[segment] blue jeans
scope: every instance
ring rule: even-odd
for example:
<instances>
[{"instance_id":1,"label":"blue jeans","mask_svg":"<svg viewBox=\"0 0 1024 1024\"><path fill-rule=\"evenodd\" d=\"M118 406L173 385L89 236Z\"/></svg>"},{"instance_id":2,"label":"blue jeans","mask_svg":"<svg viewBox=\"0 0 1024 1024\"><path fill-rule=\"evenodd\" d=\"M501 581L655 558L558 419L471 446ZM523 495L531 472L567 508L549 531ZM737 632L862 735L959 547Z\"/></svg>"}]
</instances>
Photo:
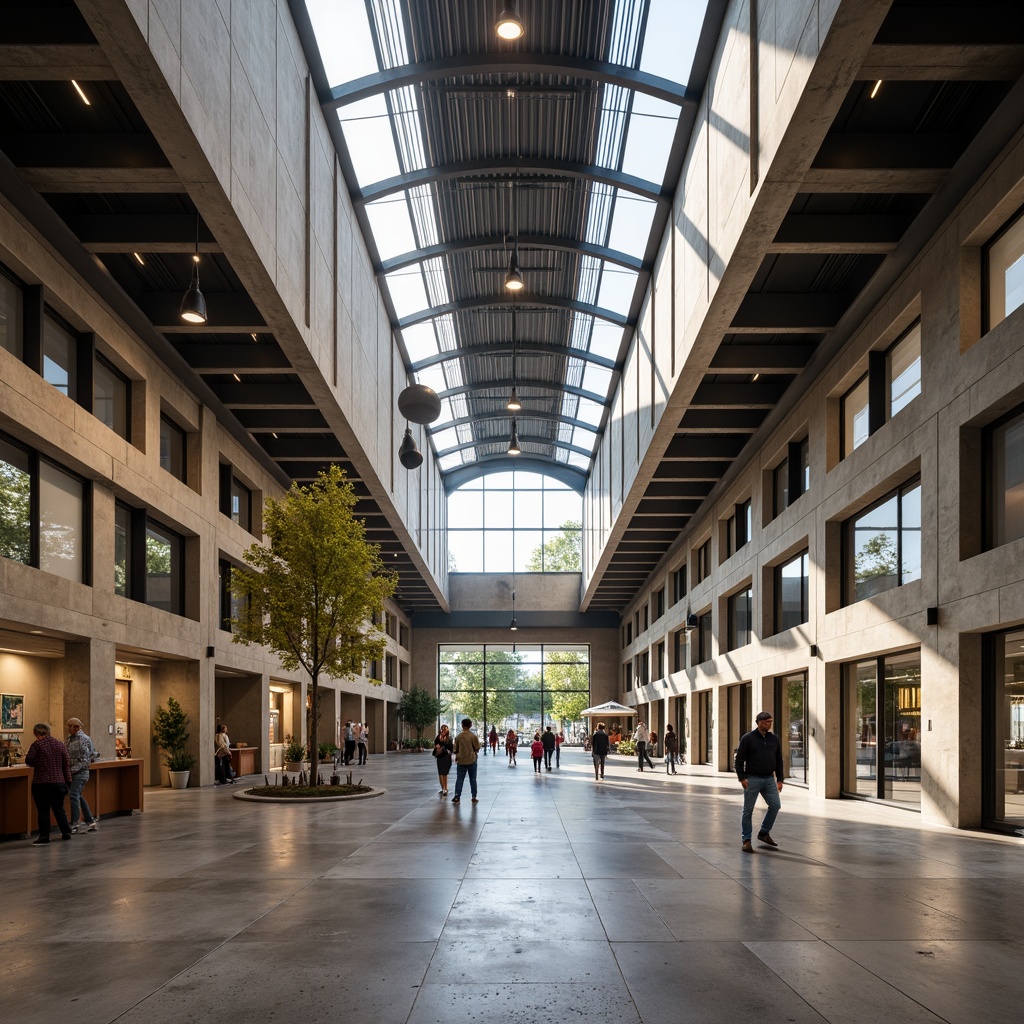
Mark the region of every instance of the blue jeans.
<instances>
[{"instance_id":1,"label":"blue jeans","mask_svg":"<svg viewBox=\"0 0 1024 1024\"><path fill-rule=\"evenodd\" d=\"M781 801L775 776L760 776L748 775L744 796L742 819L741 823L742 839L745 842L752 839L752 818L753 810L759 794L763 795L768 808L758 832L769 833L781 808Z\"/></svg>"},{"instance_id":2,"label":"blue jeans","mask_svg":"<svg viewBox=\"0 0 1024 1024\"><path fill-rule=\"evenodd\" d=\"M86 768L72 774L72 781L70 787L70 825L76 825L80 816L80 809L86 823L91 824L94 818L90 808L82 794L84 786L89 779L90 771Z\"/></svg>"},{"instance_id":3,"label":"blue jeans","mask_svg":"<svg viewBox=\"0 0 1024 1024\"><path fill-rule=\"evenodd\" d=\"M455 793L455 799L459 799L464 785L467 774L469 777L472 798L476 798L477 794L477 761L471 764L461 764L457 765L457 777Z\"/></svg>"}]
</instances>

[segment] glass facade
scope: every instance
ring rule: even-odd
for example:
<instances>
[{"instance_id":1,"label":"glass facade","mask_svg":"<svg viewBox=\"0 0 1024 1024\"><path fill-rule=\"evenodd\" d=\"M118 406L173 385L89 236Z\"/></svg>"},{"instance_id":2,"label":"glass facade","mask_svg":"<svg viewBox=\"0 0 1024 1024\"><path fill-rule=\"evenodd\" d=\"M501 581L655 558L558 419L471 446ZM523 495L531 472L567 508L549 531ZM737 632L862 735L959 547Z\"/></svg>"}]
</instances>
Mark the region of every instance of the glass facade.
<instances>
[{"instance_id":1,"label":"glass facade","mask_svg":"<svg viewBox=\"0 0 1024 1024\"><path fill-rule=\"evenodd\" d=\"M94 368L94 385L93 408L94 415L121 437L130 440L130 416L129 412L130 388L128 380L104 360L97 358Z\"/></svg>"},{"instance_id":2,"label":"glass facade","mask_svg":"<svg viewBox=\"0 0 1024 1024\"><path fill-rule=\"evenodd\" d=\"M1024 537L1024 408L1018 408L1007 418L997 424L987 432L986 450L988 473L987 489L989 509L987 519L988 547L996 547Z\"/></svg>"},{"instance_id":3,"label":"glass facade","mask_svg":"<svg viewBox=\"0 0 1024 1024\"><path fill-rule=\"evenodd\" d=\"M919 808L921 796L921 662L919 650L864 660L844 666L842 698L842 764L843 792L849 795L885 800Z\"/></svg>"},{"instance_id":4,"label":"glass facade","mask_svg":"<svg viewBox=\"0 0 1024 1024\"><path fill-rule=\"evenodd\" d=\"M987 660L983 729L985 775L983 789L985 819L991 824L1016 830L1020 835L1024 829L1024 630L1019 629L990 637L991 655Z\"/></svg>"},{"instance_id":5,"label":"glass facade","mask_svg":"<svg viewBox=\"0 0 1024 1024\"><path fill-rule=\"evenodd\" d=\"M808 676L806 670L779 677L775 679L775 721L773 727L781 742L787 779L802 784L807 784L807 742L809 736L807 718L807 698Z\"/></svg>"},{"instance_id":6,"label":"glass facade","mask_svg":"<svg viewBox=\"0 0 1024 1024\"><path fill-rule=\"evenodd\" d=\"M846 603L854 603L918 579L921 575L921 486L919 480L914 480L893 492L846 523L845 566Z\"/></svg>"},{"instance_id":7,"label":"glass facade","mask_svg":"<svg viewBox=\"0 0 1024 1024\"><path fill-rule=\"evenodd\" d=\"M590 645L554 644L447 644L438 646L438 693L445 706L441 720L448 723L453 733L459 732L462 717L470 717L480 737L494 725L502 737L510 728L518 732L521 745L548 724L565 730L566 740L571 743L581 735L587 723L579 716L590 704Z\"/></svg>"},{"instance_id":8,"label":"glass facade","mask_svg":"<svg viewBox=\"0 0 1024 1024\"><path fill-rule=\"evenodd\" d=\"M449 572L580 572L582 563L581 531L582 517L582 498L578 493L554 478L526 471L514 471L493 474L473 480L452 492L447 499Z\"/></svg>"}]
</instances>

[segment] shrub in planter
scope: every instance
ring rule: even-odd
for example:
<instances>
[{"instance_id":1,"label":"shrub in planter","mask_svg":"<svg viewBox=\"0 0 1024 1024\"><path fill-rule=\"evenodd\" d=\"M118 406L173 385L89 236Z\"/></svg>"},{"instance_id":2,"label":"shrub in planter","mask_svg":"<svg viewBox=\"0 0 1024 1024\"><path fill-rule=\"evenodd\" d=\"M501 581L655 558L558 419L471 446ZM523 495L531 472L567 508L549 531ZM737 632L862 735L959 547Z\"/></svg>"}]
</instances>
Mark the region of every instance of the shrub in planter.
<instances>
[{"instance_id":1,"label":"shrub in planter","mask_svg":"<svg viewBox=\"0 0 1024 1024\"><path fill-rule=\"evenodd\" d=\"M625 755L636 755L636 743L631 739L622 739L617 745L617 753Z\"/></svg>"},{"instance_id":2,"label":"shrub in planter","mask_svg":"<svg viewBox=\"0 0 1024 1024\"><path fill-rule=\"evenodd\" d=\"M170 772L191 771L195 764L195 758L187 749L189 734L188 730L189 716L173 696L168 696L167 707L158 707L153 724L153 734L155 742L164 753L164 763Z\"/></svg>"},{"instance_id":3,"label":"shrub in planter","mask_svg":"<svg viewBox=\"0 0 1024 1024\"><path fill-rule=\"evenodd\" d=\"M336 751L339 750L337 746L331 742L327 741L318 744L318 761L323 762L332 760Z\"/></svg>"},{"instance_id":4,"label":"shrub in planter","mask_svg":"<svg viewBox=\"0 0 1024 1024\"><path fill-rule=\"evenodd\" d=\"M286 736L286 741L283 754L285 762L302 762L307 760L307 747L301 741L290 736Z\"/></svg>"}]
</instances>

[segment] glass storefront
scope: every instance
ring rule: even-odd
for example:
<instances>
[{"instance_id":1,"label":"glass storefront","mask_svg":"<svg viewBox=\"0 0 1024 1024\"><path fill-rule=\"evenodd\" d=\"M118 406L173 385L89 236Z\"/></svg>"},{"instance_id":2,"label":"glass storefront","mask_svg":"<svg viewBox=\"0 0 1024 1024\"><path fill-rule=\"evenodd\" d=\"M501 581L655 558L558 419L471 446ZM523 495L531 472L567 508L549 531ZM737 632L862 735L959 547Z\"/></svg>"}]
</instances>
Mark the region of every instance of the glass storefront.
<instances>
[{"instance_id":1,"label":"glass storefront","mask_svg":"<svg viewBox=\"0 0 1024 1024\"><path fill-rule=\"evenodd\" d=\"M1003 828L1024 829L1024 629L996 635L991 638L988 678L985 690L984 745L985 755L984 816L989 823Z\"/></svg>"},{"instance_id":2,"label":"glass storefront","mask_svg":"<svg viewBox=\"0 0 1024 1024\"><path fill-rule=\"evenodd\" d=\"M807 726L807 672L803 671L779 677L775 679L775 729L781 741L787 781L807 784L807 738L809 734Z\"/></svg>"},{"instance_id":3,"label":"glass storefront","mask_svg":"<svg viewBox=\"0 0 1024 1024\"><path fill-rule=\"evenodd\" d=\"M913 651L867 659L845 666L842 684L842 732L843 792L847 795L884 800L919 808L921 793L921 737L920 722L921 686L920 651Z\"/></svg>"}]
</instances>

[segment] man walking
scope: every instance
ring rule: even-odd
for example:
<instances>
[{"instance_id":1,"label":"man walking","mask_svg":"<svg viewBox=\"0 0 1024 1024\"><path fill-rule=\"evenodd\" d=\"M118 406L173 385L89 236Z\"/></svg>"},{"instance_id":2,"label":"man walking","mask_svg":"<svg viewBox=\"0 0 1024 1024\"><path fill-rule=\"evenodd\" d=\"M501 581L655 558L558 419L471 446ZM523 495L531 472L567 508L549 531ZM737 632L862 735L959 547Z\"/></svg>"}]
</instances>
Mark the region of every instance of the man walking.
<instances>
[{"instance_id":1,"label":"man walking","mask_svg":"<svg viewBox=\"0 0 1024 1024\"><path fill-rule=\"evenodd\" d=\"M452 801L458 805L466 777L469 776L472 800L473 804L477 802L477 758L481 745L479 738L471 731L472 721L468 718L464 718L461 723L463 729L454 740L454 750L457 767L457 777L455 794Z\"/></svg>"},{"instance_id":2,"label":"man walking","mask_svg":"<svg viewBox=\"0 0 1024 1024\"><path fill-rule=\"evenodd\" d=\"M343 765L350 765L356 752L356 742L355 729L351 720L345 722L343 734L344 745L343 760Z\"/></svg>"},{"instance_id":3,"label":"man walking","mask_svg":"<svg viewBox=\"0 0 1024 1024\"><path fill-rule=\"evenodd\" d=\"M605 730L605 725L602 721L597 727L597 731L593 733L590 739L595 775L595 780L604 779L605 775L605 762L609 749L610 743L609 738Z\"/></svg>"},{"instance_id":4,"label":"man walking","mask_svg":"<svg viewBox=\"0 0 1024 1024\"><path fill-rule=\"evenodd\" d=\"M90 776L90 764L100 757L90 737L85 733L80 719L72 717L67 720L68 738L65 743L69 758L72 778L70 786L71 833L78 833L80 816L84 818L85 826L88 832L98 832L98 822L94 817L82 791Z\"/></svg>"},{"instance_id":5,"label":"man walking","mask_svg":"<svg viewBox=\"0 0 1024 1024\"><path fill-rule=\"evenodd\" d=\"M649 739L649 734L646 726L644 722L640 721L633 735L633 739L636 744L636 749L638 761L638 771L643 772L645 760L653 771L654 766L647 752L647 747Z\"/></svg>"},{"instance_id":6,"label":"man walking","mask_svg":"<svg viewBox=\"0 0 1024 1024\"><path fill-rule=\"evenodd\" d=\"M773 849L779 846L769 834L781 807L780 795L784 781L784 766L779 738L772 732L773 716L769 711L760 711L755 718L756 728L742 737L736 751L735 769L744 792L743 812L741 821L742 847L743 852L752 852L752 816L758 793L762 794L768 807L758 835L759 842Z\"/></svg>"},{"instance_id":7,"label":"man walking","mask_svg":"<svg viewBox=\"0 0 1024 1024\"><path fill-rule=\"evenodd\" d=\"M547 771L552 771L552 757L556 748L556 740L550 723L541 737L544 754L545 767Z\"/></svg>"}]
</instances>

